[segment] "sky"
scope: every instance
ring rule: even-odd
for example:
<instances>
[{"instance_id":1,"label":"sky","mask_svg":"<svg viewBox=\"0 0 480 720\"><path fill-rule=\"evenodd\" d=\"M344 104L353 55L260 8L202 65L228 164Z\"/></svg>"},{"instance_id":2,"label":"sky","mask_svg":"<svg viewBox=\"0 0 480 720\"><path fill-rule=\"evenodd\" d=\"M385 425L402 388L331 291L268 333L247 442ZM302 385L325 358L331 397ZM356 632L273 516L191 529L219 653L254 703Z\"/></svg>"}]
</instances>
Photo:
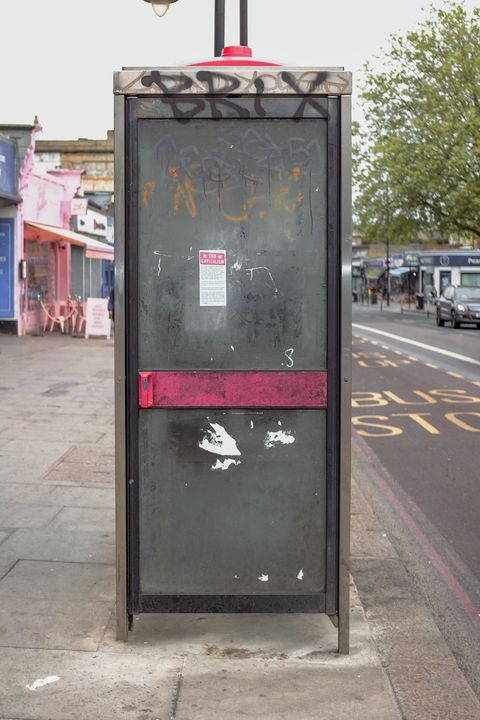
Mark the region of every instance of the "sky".
<instances>
[{"instance_id":1,"label":"sky","mask_svg":"<svg viewBox=\"0 0 480 720\"><path fill-rule=\"evenodd\" d=\"M1 7L0 76L0 123L31 123L37 114L43 127L43 139L103 138L113 126L112 73L124 66L176 66L209 59L213 56L214 0L178 0L160 20L145 0L4 0ZM250 43L255 57L291 66L343 66L354 73L354 82L359 79L362 66L388 45L388 37L414 28L424 15L422 8L429 5L428 0L297 0L250 0ZM226 0L227 21L226 44L238 44L238 0ZM464 0L469 10L476 4L473 0Z\"/></svg>"}]
</instances>

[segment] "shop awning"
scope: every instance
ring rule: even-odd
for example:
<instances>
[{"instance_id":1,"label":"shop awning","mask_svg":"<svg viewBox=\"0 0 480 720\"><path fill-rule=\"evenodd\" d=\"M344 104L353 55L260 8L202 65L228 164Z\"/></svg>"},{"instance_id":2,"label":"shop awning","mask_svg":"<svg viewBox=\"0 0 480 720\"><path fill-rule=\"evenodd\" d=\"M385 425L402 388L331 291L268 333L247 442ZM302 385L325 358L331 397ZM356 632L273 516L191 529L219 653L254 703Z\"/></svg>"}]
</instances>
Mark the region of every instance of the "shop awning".
<instances>
[{"instance_id":1,"label":"shop awning","mask_svg":"<svg viewBox=\"0 0 480 720\"><path fill-rule=\"evenodd\" d=\"M406 273L409 273L412 269L413 268L405 267L401 267L399 268L395 268L390 270L390 273L389 273L391 277L397 277L401 276Z\"/></svg>"},{"instance_id":2,"label":"shop awning","mask_svg":"<svg viewBox=\"0 0 480 720\"><path fill-rule=\"evenodd\" d=\"M114 251L113 247L76 232L54 226L31 222L26 222L25 226L27 233L27 237L33 234L38 241L43 242L50 242L61 241L85 248L86 252L86 257L90 259L113 260L114 256Z\"/></svg>"}]
</instances>

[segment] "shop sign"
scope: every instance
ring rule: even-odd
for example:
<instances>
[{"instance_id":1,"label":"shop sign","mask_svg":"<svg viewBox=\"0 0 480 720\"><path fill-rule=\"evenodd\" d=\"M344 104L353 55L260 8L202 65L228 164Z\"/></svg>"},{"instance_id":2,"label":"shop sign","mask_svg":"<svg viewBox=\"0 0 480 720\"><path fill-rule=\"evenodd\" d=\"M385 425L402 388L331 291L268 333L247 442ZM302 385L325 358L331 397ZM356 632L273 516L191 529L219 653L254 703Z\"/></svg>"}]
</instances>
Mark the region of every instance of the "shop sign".
<instances>
[{"instance_id":1,"label":"shop sign","mask_svg":"<svg viewBox=\"0 0 480 720\"><path fill-rule=\"evenodd\" d=\"M103 238L107 238L107 217L101 213L90 209L82 216L74 216L73 218L74 230L78 232L84 233L89 235L98 236Z\"/></svg>"},{"instance_id":2,"label":"shop sign","mask_svg":"<svg viewBox=\"0 0 480 720\"><path fill-rule=\"evenodd\" d=\"M406 266L419 265L419 257L418 253L405 253L404 260L404 265Z\"/></svg>"},{"instance_id":3,"label":"shop sign","mask_svg":"<svg viewBox=\"0 0 480 720\"><path fill-rule=\"evenodd\" d=\"M434 264L434 256L420 256L420 261L423 267L424 266L433 266Z\"/></svg>"},{"instance_id":4,"label":"shop sign","mask_svg":"<svg viewBox=\"0 0 480 720\"><path fill-rule=\"evenodd\" d=\"M368 260L364 260L362 265L366 268L383 268L385 267L385 263L383 259L372 259Z\"/></svg>"},{"instance_id":5,"label":"shop sign","mask_svg":"<svg viewBox=\"0 0 480 720\"><path fill-rule=\"evenodd\" d=\"M17 191L16 174L16 148L14 142L3 138L0 141L0 197L15 196Z\"/></svg>"},{"instance_id":6,"label":"shop sign","mask_svg":"<svg viewBox=\"0 0 480 720\"><path fill-rule=\"evenodd\" d=\"M12 318L14 314L14 219L0 219L0 318Z\"/></svg>"},{"instance_id":7,"label":"shop sign","mask_svg":"<svg viewBox=\"0 0 480 720\"><path fill-rule=\"evenodd\" d=\"M435 264L436 266L448 268L453 267L480 267L480 252L474 254L468 255L447 254L435 256Z\"/></svg>"}]
</instances>

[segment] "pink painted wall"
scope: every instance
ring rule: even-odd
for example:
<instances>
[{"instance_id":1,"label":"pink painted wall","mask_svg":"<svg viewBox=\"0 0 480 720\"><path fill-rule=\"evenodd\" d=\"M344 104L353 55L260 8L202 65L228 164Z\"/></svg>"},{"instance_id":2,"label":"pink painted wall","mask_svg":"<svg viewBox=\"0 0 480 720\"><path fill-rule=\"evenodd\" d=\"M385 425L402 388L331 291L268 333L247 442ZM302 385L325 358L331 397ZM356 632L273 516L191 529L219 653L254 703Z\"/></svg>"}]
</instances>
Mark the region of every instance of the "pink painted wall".
<instances>
[{"instance_id":1,"label":"pink painted wall","mask_svg":"<svg viewBox=\"0 0 480 720\"><path fill-rule=\"evenodd\" d=\"M70 215L69 205L80 183L81 172L69 173L67 178L39 175L33 171L28 178L23 195L23 213L25 221L37 222L63 228L69 228Z\"/></svg>"}]
</instances>

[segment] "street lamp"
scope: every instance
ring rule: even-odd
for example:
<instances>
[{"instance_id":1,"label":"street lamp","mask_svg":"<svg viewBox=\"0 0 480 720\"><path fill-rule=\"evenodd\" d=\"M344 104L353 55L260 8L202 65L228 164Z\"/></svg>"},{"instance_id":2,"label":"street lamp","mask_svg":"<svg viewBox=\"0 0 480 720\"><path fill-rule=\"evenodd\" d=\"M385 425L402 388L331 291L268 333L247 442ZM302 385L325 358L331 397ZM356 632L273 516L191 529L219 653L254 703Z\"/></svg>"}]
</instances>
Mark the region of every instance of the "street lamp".
<instances>
[{"instance_id":1,"label":"street lamp","mask_svg":"<svg viewBox=\"0 0 480 720\"><path fill-rule=\"evenodd\" d=\"M225 44L225 0L215 0L215 47L214 51L215 57L220 57ZM240 46L248 46L248 0L239 0L240 6ZM168 11L170 4L179 0L144 0L150 2L155 13L161 18Z\"/></svg>"},{"instance_id":2,"label":"street lamp","mask_svg":"<svg viewBox=\"0 0 480 720\"><path fill-rule=\"evenodd\" d=\"M169 8L172 2L176 2L179 0L145 0L151 3L152 7L157 16L161 17L165 15Z\"/></svg>"}]
</instances>

